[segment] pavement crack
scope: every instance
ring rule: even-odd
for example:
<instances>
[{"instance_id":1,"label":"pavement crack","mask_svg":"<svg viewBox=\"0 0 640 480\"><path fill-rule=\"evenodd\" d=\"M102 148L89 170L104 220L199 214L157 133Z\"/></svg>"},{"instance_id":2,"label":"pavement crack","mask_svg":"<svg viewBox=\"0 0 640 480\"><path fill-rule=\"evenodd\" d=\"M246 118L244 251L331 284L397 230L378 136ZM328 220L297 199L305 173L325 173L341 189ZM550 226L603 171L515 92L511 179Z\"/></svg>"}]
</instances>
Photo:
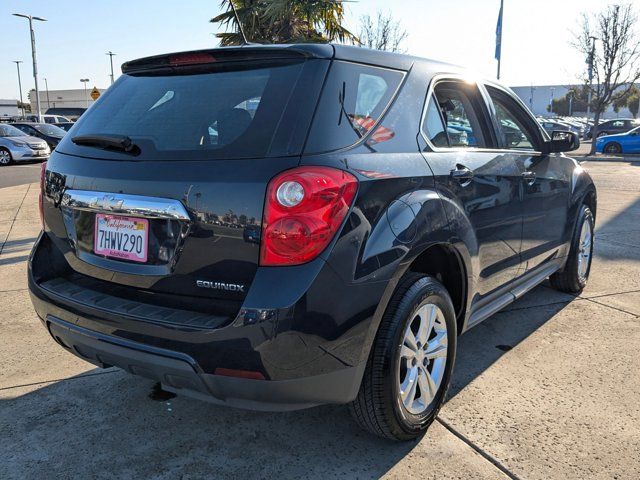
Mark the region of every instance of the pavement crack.
<instances>
[{"instance_id":1,"label":"pavement crack","mask_svg":"<svg viewBox=\"0 0 640 480\"><path fill-rule=\"evenodd\" d=\"M521 477L512 472L497 459L487 452L449 424L439 416L435 418L443 427L474 450L478 454L491 463L499 470L508 477L513 480L520 480Z\"/></svg>"},{"instance_id":2,"label":"pavement crack","mask_svg":"<svg viewBox=\"0 0 640 480\"><path fill-rule=\"evenodd\" d=\"M620 312L625 313L632 316L636 318L640 318L640 315L637 314L617 307L600 302L591 298L585 298L583 299L599 305L602 306L610 308Z\"/></svg>"},{"instance_id":3,"label":"pavement crack","mask_svg":"<svg viewBox=\"0 0 640 480\"><path fill-rule=\"evenodd\" d=\"M25 193L15 214L11 222L11 224L5 238L0 247L0 255L1 255L14 227L16 220L22 208L26 198L28 194L32 184L29 184Z\"/></svg>"}]
</instances>

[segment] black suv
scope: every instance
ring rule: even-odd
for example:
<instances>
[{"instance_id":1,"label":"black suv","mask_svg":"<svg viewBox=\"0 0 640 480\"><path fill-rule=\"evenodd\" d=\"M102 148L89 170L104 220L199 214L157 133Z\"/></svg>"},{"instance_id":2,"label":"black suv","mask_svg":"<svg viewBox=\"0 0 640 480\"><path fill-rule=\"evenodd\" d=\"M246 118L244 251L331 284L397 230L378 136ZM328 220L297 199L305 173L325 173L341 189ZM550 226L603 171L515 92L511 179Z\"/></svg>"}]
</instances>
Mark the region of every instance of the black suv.
<instances>
[{"instance_id":1,"label":"black suv","mask_svg":"<svg viewBox=\"0 0 640 480\"><path fill-rule=\"evenodd\" d=\"M637 119L616 119L614 120L609 120L599 124L597 131L597 137L628 132L630 130L637 127L640 123ZM586 138L591 139L593 135L593 125L586 134Z\"/></svg>"},{"instance_id":2,"label":"black suv","mask_svg":"<svg viewBox=\"0 0 640 480\"><path fill-rule=\"evenodd\" d=\"M165 389L228 405L265 410L291 410L329 403L349 404L356 421L373 433L395 439L413 439L433 421L447 391L456 354L457 337L548 278L562 291L579 292L588 280L597 194L591 179L575 160L558 153L578 147L574 132L553 132L550 138L513 93L494 82L470 80L462 68L408 56L328 44L229 48L157 56L124 63L122 76L59 144L43 171L41 205L43 228L29 260L29 285L35 309L53 338L64 348L99 367L114 366L161 382Z\"/></svg>"}]
</instances>

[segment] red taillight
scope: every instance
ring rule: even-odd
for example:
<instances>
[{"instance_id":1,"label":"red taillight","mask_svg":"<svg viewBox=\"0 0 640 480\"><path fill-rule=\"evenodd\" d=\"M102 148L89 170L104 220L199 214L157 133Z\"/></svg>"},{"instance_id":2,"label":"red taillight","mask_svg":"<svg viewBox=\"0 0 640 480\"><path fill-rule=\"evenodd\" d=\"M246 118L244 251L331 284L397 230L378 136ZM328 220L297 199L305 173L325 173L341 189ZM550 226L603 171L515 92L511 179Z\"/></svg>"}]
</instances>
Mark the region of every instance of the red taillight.
<instances>
[{"instance_id":1,"label":"red taillight","mask_svg":"<svg viewBox=\"0 0 640 480\"><path fill-rule=\"evenodd\" d=\"M214 370L214 375L216 375L248 379L257 380L265 380L264 376L261 372L241 370L218 367Z\"/></svg>"},{"instance_id":2,"label":"red taillight","mask_svg":"<svg viewBox=\"0 0 640 480\"><path fill-rule=\"evenodd\" d=\"M324 250L333 238L349 210L357 189L357 179L352 175L344 171L328 167L300 167L281 173L268 184L263 221L263 229L260 256L260 265L268 266L298 265L314 259Z\"/></svg>"},{"instance_id":3,"label":"red taillight","mask_svg":"<svg viewBox=\"0 0 640 480\"><path fill-rule=\"evenodd\" d=\"M44 230L44 195L45 179L47 162L43 162L41 165L40 186L39 201L39 213L42 227Z\"/></svg>"}]
</instances>

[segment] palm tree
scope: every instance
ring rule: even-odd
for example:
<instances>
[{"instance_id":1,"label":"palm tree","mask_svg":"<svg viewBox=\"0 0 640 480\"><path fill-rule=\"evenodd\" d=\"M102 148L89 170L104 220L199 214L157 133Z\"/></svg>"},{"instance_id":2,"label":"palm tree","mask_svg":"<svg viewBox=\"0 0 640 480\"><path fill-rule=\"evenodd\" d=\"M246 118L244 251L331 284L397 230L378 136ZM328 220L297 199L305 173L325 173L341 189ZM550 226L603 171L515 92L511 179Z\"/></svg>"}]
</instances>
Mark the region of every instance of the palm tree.
<instances>
[{"instance_id":1,"label":"palm tree","mask_svg":"<svg viewBox=\"0 0 640 480\"><path fill-rule=\"evenodd\" d=\"M268 44L341 41L358 42L357 38L342 25L344 14L343 0L222 0L221 7L226 11L210 20L228 28L232 26L235 31L216 34L222 46L243 44L243 41L232 6L232 1L248 41Z\"/></svg>"}]
</instances>

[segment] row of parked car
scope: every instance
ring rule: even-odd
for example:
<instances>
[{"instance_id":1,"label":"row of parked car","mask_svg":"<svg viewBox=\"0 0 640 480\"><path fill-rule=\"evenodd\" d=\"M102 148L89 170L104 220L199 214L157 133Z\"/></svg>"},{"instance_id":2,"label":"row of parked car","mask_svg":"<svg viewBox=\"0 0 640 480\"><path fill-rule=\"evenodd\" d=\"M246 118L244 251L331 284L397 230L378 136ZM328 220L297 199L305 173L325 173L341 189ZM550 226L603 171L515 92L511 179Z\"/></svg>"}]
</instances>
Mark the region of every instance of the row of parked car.
<instances>
[{"instance_id":1,"label":"row of parked car","mask_svg":"<svg viewBox=\"0 0 640 480\"><path fill-rule=\"evenodd\" d=\"M628 118L607 120L600 123L597 130L597 142L596 144L598 153L640 153L640 120ZM550 118L538 117L538 121L544 130L550 133L553 131L571 131L577 134L582 138L586 140L591 140L593 136L593 122L584 118L576 117L562 117Z\"/></svg>"},{"instance_id":2,"label":"row of parked car","mask_svg":"<svg viewBox=\"0 0 640 480\"><path fill-rule=\"evenodd\" d=\"M29 161L46 161L52 152L74 123L65 117L50 115L43 115L43 122L38 122L36 116L14 117L5 122L0 123L0 166L8 165L14 162Z\"/></svg>"}]
</instances>

